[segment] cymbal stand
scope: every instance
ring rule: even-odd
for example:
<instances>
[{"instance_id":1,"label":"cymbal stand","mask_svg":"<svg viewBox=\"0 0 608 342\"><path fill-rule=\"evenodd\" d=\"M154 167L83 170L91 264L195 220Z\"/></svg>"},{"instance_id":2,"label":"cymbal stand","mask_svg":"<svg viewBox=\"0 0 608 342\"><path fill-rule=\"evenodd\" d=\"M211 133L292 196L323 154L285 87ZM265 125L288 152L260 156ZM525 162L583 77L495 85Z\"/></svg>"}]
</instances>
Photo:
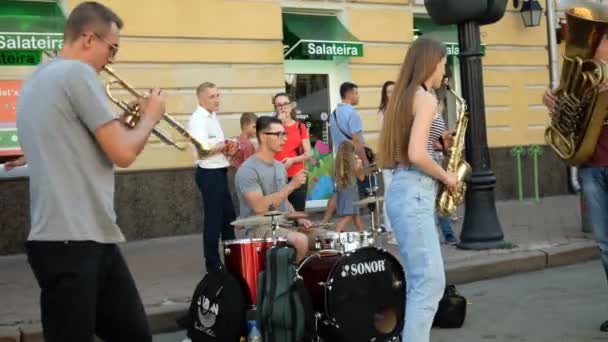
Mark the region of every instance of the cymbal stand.
<instances>
[{"instance_id":1,"label":"cymbal stand","mask_svg":"<svg viewBox=\"0 0 608 342\"><path fill-rule=\"evenodd\" d=\"M277 237L276 237L278 226L279 228L279 224L275 218L275 216L277 216L280 214L268 214L264 216L270 216L271 218L271 228L272 234L273 246L276 246L277 242Z\"/></svg>"},{"instance_id":2,"label":"cymbal stand","mask_svg":"<svg viewBox=\"0 0 608 342\"><path fill-rule=\"evenodd\" d=\"M380 213L380 208L378 196L378 192L380 189L378 183L377 174L382 172L380 170L374 170L368 178L369 187L367 188L368 192L368 196L375 198L375 203L367 205L370 211L372 227L372 236L375 240L381 228L376 227L376 215L379 220L381 216ZM372 206L375 206L375 210L373 210ZM372 182L372 177L373 179L373 185Z\"/></svg>"}]
</instances>

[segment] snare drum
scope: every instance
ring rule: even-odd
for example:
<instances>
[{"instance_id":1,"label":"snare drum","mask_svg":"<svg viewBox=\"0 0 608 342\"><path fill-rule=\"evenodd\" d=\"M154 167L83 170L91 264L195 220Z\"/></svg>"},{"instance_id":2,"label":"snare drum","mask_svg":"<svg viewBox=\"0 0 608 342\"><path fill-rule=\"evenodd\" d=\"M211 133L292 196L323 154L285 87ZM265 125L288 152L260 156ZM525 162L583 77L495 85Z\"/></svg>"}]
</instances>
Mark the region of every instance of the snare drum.
<instances>
[{"instance_id":1,"label":"snare drum","mask_svg":"<svg viewBox=\"0 0 608 342\"><path fill-rule=\"evenodd\" d=\"M364 247L351 252L323 251L312 254L301 262L298 271L312 300L314 311L322 316L317 331L323 340L338 342L388 341L398 337L403 329L405 313L405 277L403 269L397 259L387 251L373 247Z\"/></svg>"},{"instance_id":2,"label":"snare drum","mask_svg":"<svg viewBox=\"0 0 608 342\"><path fill-rule=\"evenodd\" d=\"M339 250L343 252L353 251L360 248L374 246L374 238L371 232L367 231L356 232L331 233L317 236L316 250L325 250L332 249Z\"/></svg>"},{"instance_id":3,"label":"snare drum","mask_svg":"<svg viewBox=\"0 0 608 342\"><path fill-rule=\"evenodd\" d=\"M247 290L252 304L255 305L257 300L257 282L259 272L265 270L266 254L267 250L273 246L273 241L270 237L263 239L246 239L228 240L223 242L224 248L224 259L227 269L233 273L238 278L242 281ZM283 246L287 244L286 239L279 239L277 241L277 246Z\"/></svg>"}]
</instances>

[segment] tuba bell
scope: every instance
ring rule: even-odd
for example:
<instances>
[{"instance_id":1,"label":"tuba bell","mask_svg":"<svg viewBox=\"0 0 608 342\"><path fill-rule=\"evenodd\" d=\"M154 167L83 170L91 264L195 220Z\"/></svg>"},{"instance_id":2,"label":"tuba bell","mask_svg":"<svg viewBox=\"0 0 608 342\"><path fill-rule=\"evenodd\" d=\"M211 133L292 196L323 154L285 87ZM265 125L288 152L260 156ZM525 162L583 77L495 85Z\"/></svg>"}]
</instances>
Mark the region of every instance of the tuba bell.
<instances>
[{"instance_id":1,"label":"tuba bell","mask_svg":"<svg viewBox=\"0 0 608 342\"><path fill-rule=\"evenodd\" d=\"M568 31L559 87L555 92L557 103L550 124L545 131L545 140L567 164L575 166L585 162L591 158L593 154L608 112L608 93L599 93L599 86L608 80L608 68L606 62L595 59L595 51L608 32L608 6L592 3L579 4L566 9Z\"/></svg>"}]
</instances>

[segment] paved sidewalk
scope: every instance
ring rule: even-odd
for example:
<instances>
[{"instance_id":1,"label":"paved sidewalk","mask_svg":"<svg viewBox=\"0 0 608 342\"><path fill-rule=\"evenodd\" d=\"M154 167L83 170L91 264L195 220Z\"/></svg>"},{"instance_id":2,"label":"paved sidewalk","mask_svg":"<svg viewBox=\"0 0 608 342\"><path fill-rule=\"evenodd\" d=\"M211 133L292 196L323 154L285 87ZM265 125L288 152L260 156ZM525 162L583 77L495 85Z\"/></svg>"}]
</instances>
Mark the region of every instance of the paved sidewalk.
<instances>
[{"instance_id":1,"label":"paved sidewalk","mask_svg":"<svg viewBox=\"0 0 608 342\"><path fill-rule=\"evenodd\" d=\"M511 201L496 203L506 242L511 244L512 248L482 251L461 250L453 246L443 245L442 249L446 266L448 281L457 284L561 265L585 261L598 257L598 249L588 235L581 232L579 202L575 195L543 198L540 203ZM149 314L153 332L169 331L175 328L174 316L185 308L196 285L204 274L201 247L203 237L199 234L131 242L122 246L126 258L135 278L144 303ZM17 341L41 341L38 304L39 290L24 255L0 256L0 342ZM388 250L398 256L397 245L384 245ZM455 232L460 232L461 219L454 223Z\"/></svg>"}]
</instances>

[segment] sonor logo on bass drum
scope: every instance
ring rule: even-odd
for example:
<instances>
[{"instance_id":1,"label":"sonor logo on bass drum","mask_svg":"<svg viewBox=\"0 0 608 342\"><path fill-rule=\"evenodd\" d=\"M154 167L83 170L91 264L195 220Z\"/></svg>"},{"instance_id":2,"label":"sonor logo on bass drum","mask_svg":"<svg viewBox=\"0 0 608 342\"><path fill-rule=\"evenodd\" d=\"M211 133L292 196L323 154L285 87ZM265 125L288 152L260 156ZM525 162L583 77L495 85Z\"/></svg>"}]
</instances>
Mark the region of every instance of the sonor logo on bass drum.
<instances>
[{"instance_id":1,"label":"sonor logo on bass drum","mask_svg":"<svg viewBox=\"0 0 608 342\"><path fill-rule=\"evenodd\" d=\"M356 263L344 266L341 275L342 277L363 275L367 274L371 274L380 272L384 272L386 269L385 264L385 260L376 260L372 261Z\"/></svg>"}]
</instances>

